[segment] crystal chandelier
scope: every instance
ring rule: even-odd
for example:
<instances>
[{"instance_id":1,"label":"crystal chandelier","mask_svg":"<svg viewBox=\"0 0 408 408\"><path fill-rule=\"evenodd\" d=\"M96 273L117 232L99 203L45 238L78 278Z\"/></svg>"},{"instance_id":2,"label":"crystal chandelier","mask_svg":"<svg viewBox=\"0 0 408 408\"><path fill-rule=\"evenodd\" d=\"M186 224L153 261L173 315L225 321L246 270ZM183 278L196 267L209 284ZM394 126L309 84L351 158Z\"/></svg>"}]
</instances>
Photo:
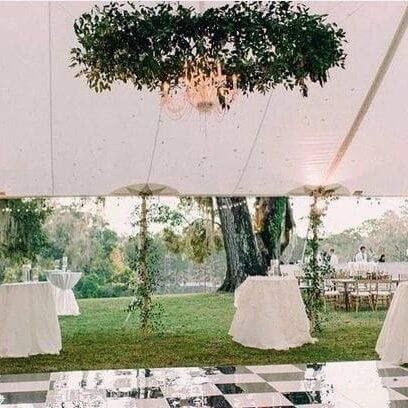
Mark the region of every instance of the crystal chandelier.
<instances>
[{"instance_id":1,"label":"crystal chandelier","mask_svg":"<svg viewBox=\"0 0 408 408\"><path fill-rule=\"evenodd\" d=\"M222 114L225 112L225 108L230 106L237 96L238 92L237 81L237 75L228 76L223 73L220 62L204 58L199 58L196 63L186 63L184 70L184 77L179 79L177 86L171 90L168 81L162 81L162 89L161 102L167 111L178 116L182 116L187 111L194 107L199 113L208 114L215 113Z\"/></svg>"}]
</instances>

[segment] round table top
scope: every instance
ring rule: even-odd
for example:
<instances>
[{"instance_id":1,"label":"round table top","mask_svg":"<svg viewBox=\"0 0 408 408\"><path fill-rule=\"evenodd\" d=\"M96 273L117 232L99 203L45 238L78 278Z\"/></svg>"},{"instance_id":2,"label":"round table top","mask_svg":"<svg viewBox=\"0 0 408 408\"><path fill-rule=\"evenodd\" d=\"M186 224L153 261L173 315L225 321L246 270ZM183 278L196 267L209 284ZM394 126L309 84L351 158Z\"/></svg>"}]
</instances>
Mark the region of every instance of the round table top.
<instances>
[{"instance_id":1,"label":"round table top","mask_svg":"<svg viewBox=\"0 0 408 408\"><path fill-rule=\"evenodd\" d=\"M20 282L4 283L0 285L0 287L18 287L38 285L47 285L50 283L46 281L27 281L25 282Z\"/></svg>"},{"instance_id":2,"label":"round table top","mask_svg":"<svg viewBox=\"0 0 408 408\"><path fill-rule=\"evenodd\" d=\"M61 289L72 289L78 282L82 276L82 272L76 272L53 270L55 271L48 271L46 274L49 281L55 286Z\"/></svg>"},{"instance_id":3,"label":"round table top","mask_svg":"<svg viewBox=\"0 0 408 408\"><path fill-rule=\"evenodd\" d=\"M53 270L49 270L45 272L48 274L62 274L60 275L75 274L73 275L77 274L82 275L82 272L70 271Z\"/></svg>"}]
</instances>

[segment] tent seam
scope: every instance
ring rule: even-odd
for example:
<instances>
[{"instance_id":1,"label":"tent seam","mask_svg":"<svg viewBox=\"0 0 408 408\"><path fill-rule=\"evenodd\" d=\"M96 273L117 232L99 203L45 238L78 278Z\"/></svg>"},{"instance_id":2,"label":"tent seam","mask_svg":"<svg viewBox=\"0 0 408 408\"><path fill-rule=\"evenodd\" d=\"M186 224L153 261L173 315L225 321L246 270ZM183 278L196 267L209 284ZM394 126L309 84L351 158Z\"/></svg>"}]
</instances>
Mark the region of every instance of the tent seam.
<instances>
[{"instance_id":1,"label":"tent seam","mask_svg":"<svg viewBox=\"0 0 408 408\"><path fill-rule=\"evenodd\" d=\"M51 21L51 2L48 2L48 52L49 56L48 60L49 64L49 116L50 138L50 159L51 181L51 187L52 195L56 194L55 193L55 185L54 162L54 155L53 124L53 99L52 84L53 80L52 73L52 49L51 44L52 44Z\"/></svg>"}]
</instances>

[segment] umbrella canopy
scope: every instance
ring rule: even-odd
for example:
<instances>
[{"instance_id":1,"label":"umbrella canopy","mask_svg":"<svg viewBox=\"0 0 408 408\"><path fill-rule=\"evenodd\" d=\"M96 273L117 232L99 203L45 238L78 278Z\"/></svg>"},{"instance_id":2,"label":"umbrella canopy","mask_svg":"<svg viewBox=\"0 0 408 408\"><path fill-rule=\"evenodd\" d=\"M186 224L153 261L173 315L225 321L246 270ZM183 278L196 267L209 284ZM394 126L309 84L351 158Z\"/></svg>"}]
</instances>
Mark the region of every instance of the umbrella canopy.
<instances>
[{"instance_id":1,"label":"umbrella canopy","mask_svg":"<svg viewBox=\"0 0 408 408\"><path fill-rule=\"evenodd\" d=\"M111 195L116 196L140 195L149 196L154 195L171 196L175 196L179 195L178 191L170 187L164 185L152 183L143 183L139 184L134 184L120 188L111 193Z\"/></svg>"},{"instance_id":2,"label":"umbrella canopy","mask_svg":"<svg viewBox=\"0 0 408 408\"><path fill-rule=\"evenodd\" d=\"M333 184L324 186L312 185L306 185L295 189L288 192L288 196L308 196L306 195L312 196L316 192L320 192L321 196L322 195L348 196L350 194L349 190L345 187L339 184Z\"/></svg>"}]
</instances>

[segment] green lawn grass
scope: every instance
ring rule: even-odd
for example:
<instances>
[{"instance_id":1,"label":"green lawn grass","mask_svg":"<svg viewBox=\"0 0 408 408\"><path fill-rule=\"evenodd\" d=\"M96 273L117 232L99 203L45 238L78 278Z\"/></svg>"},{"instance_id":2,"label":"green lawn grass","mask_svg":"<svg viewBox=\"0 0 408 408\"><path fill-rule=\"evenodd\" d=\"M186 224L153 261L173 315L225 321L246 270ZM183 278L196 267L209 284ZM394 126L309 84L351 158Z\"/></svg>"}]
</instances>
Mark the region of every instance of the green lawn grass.
<instances>
[{"instance_id":1,"label":"green lawn grass","mask_svg":"<svg viewBox=\"0 0 408 408\"><path fill-rule=\"evenodd\" d=\"M63 342L62 353L58 356L41 355L22 359L0 359L0 374L95 369L219 365L270 364L376 359L375 344L385 315L385 311L371 312L327 312L323 332L319 337L318 343L286 351L267 351L247 348L233 342L228 334L229 327L234 313L233 296L226 294L195 294L197 295L162 296L160 300L164 308L164 333L143 338L137 328L136 322L131 319L125 327L124 323L126 316L125 309L130 299L88 299L79 301L81 316L60 318Z\"/></svg>"}]
</instances>

